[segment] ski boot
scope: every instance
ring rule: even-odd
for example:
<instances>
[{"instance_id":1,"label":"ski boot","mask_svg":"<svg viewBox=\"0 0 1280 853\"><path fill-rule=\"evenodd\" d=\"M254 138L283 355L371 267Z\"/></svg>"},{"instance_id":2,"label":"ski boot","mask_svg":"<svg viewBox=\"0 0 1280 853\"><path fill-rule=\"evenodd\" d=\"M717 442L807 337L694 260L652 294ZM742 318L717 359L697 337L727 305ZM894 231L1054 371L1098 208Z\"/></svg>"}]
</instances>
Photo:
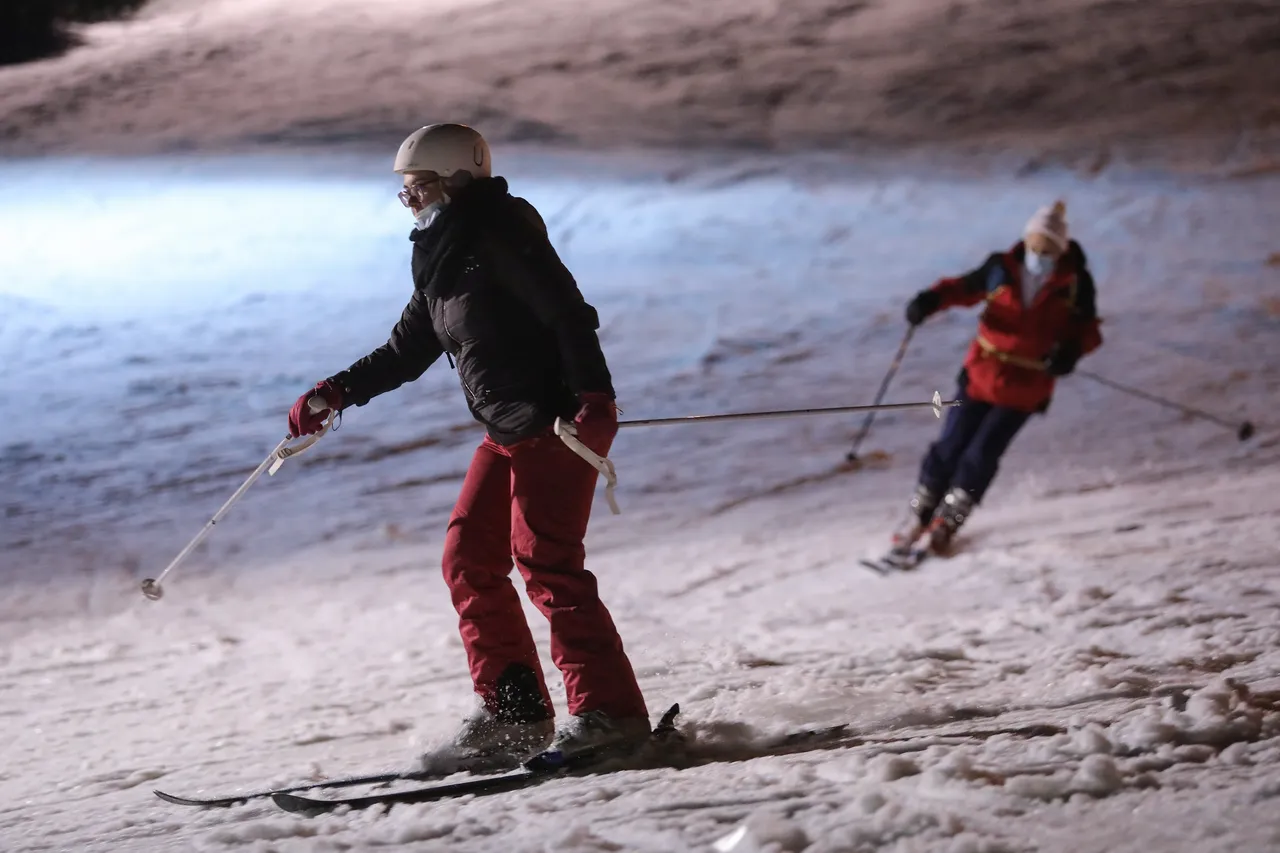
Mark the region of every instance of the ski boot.
<instances>
[{"instance_id":1,"label":"ski boot","mask_svg":"<svg viewBox=\"0 0 1280 853\"><path fill-rule=\"evenodd\" d=\"M961 487L954 487L946 494L936 515L928 526L929 549L932 553L944 555L950 552L953 540L957 532L971 514L976 504L971 495Z\"/></svg>"},{"instance_id":2,"label":"ski boot","mask_svg":"<svg viewBox=\"0 0 1280 853\"><path fill-rule=\"evenodd\" d=\"M570 717L569 721L557 731L548 752L556 761L564 762L604 752L626 753L647 742L651 733L651 724L646 716L624 717L613 717L601 711L587 711Z\"/></svg>"},{"instance_id":3,"label":"ski boot","mask_svg":"<svg viewBox=\"0 0 1280 853\"><path fill-rule=\"evenodd\" d=\"M495 702L481 704L466 718L450 741L422 756L421 767L423 773L442 774L464 771L487 772L516 768L530 757L546 750L554 735L554 721L542 695L537 675L529 666L513 663L503 672L498 681Z\"/></svg>"},{"instance_id":4,"label":"ski boot","mask_svg":"<svg viewBox=\"0 0 1280 853\"><path fill-rule=\"evenodd\" d=\"M922 484L917 486L909 502L908 514L901 524L894 532L892 537L891 554L899 556L908 555L915 544L926 531L939 502L936 494L926 486Z\"/></svg>"}]
</instances>

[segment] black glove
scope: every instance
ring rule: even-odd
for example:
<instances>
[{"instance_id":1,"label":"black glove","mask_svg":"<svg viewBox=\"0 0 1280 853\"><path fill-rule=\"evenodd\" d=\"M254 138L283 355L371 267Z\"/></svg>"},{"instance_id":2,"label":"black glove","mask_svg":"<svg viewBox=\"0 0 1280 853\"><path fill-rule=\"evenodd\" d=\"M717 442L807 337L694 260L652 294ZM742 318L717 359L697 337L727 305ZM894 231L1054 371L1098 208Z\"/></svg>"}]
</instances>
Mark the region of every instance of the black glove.
<instances>
[{"instance_id":1,"label":"black glove","mask_svg":"<svg viewBox=\"0 0 1280 853\"><path fill-rule=\"evenodd\" d=\"M1054 345L1044 360L1045 369L1048 374L1055 377L1066 376L1073 372L1081 355L1078 345L1071 343L1060 343Z\"/></svg>"},{"instance_id":2,"label":"black glove","mask_svg":"<svg viewBox=\"0 0 1280 853\"><path fill-rule=\"evenodd\" d=\"M918 293L907 306L905 314L907 322L913 326L919 325L929 316L936 312L941 307L941 296L933 290L925 290Z\"/></svg>"}]
</instances>

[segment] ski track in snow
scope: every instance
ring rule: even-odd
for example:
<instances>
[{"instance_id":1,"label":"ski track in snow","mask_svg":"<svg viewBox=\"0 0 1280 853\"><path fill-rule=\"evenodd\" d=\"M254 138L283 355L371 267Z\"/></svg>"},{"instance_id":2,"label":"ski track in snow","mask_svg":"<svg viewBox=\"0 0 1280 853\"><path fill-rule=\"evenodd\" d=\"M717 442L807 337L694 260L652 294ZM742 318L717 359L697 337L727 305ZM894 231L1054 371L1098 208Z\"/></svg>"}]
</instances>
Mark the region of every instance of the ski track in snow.
<instances>
[{"instance_id":1,"label":"ski track in snow","mask_svg":"<svg viewBox=\"0 0 1280 853\"><path fill-rule=\"evenodd\" d=\"M1280 848L1280 505L1275 401L1280 393L1280 180L1273 172L1275 13L1257 3L1140 3L852 3L648 4L643 11L459 0L422 6L429 44L395 46L418 28L399 5L324 0L299 19L292 3L156 0L137 22L88 27L89 45L60 59L0 71L0 133L7 151L63 151L72 124L101 151L400 137L426 110L473 120L497 139L567 140L584 146L692 143L774 146L964 140L966 148L890 157L695 152L599 154L497 146L498 169L546 215L554 240L595 306L626 418L869 402L902 335L902 307L913 292L1010 244L1033 209L1062 196L1097 276L1106 345L1084 368L1258 426L1253 442L1074 376L1019 438L954 557L883 579L856 564L883 547L938 423L924 410L879 416L857 472L838 466L862 418L820 418L623 431L615 445L623 516L598 508L587 547L655 715L679 701L693 763L563 780L513 794L304 819L260 803L208 813L158 802L151 788L198 796L409 765L470 709L469 678L438 564L443 526L478 434L447 365L345 417L341 430L254 487L153 604L138 594L277 442L296 395L383 341L407 297L408 226L384 152L280 149L250 154L0 161L0 483L0 723L0 851L750 851L1012 853L1265 851ZM949 395L977 313L960 310L931 320L916 336L889 400ZM786 732L844 723L864 739L776 748ZM424 104L416 88L377 83L406 75L450 80ZM546 625L527 607L546 664ZM601 22L633 45L617 56ZM481 35L493 55L471 61Z\"/></svg>"}]
</instances>

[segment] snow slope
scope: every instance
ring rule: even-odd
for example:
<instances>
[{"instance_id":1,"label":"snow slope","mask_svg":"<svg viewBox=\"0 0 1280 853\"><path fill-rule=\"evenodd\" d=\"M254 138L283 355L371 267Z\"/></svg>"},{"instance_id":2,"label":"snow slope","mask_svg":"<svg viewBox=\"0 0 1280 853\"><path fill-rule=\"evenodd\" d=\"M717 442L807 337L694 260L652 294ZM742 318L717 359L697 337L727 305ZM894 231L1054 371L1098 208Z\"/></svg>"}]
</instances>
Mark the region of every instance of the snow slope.
<instances>
[{"instance_id":1,"label":"snow slope","mask_svg":"<svg viewBox=\"0 0 1280 853\"><path fill-rule=\"evenodd\" d=\"M735 2L623 4L441 0L432 3L157 0L134 22L88 27L86 47L54 61L0 70L0 310L0 851L893 851L1265 851L1280 848L1280 656L1276 400L1280 387L1280 177L1274 175L1277 59L1275 6L1261 2ZM555 143L496 146L498 168L545 213L555 241L604 319L603 338L627 418L869 402L902 335L901 307L915 290L1012 242L1031 210L1061 196L1096 269L1107 344L1085 368L1259 426L1252 442L1075 376L1019 439L956 558L883 580L855 563L882 546L938 424L926 411L880 417L858 472L839 467L859 417L626 430L615 445L623 516L593 519L589 555L656 715L679 701L695 764L553 783L526 793L305 820L259 805L205 814L161 804L149 789L212 793L410 763L470 706L464 660L437 566L444 522L478 434L447 366L345 418L341 430L250 492L153 604L136 590L180 549L279 439L288 406L305 387L381 343L407 297L407 215L394 199L389 145L420 121L470 119L496 139ZM920 329L889 399L947 395L976 318L957 311ZM778 734L846 722L868 743L774 755Z\"/></svg>"},{"instance_id":2,"label":"snow slope","mask_svg":"<svg viewBox=\"0 0 1280 853\"><path fill-rule=\"evenodd\" d=\"M872 434L873 465L854 473L834 470L859 419L831 418L626 431L616 446L624 516L596 515L588 547L655 713L676 701L710 765L553 783L531 793L311 821L259 806L212 813L181 811L150 798L151 786L191 793L407 763L467 710L466 672L437 566L442 525L476 436L447 367L347 417L340 431L247 496L156 604L137 593L273 445L297 390L379 343L405 296L406 226L381 160L334 154L333 177L304 179L276 161L184 158L96 164L87 174L114 262L97 266L38 238L79 227L80 214L47 203L67 164L54 160L12 163L33 189L5 205L5 300L25 306L0 329L9 385L4 452L3 713L14 721L0 777L4 850L332 849L703 850L746 825L736 850L775 837L782 850L1266 850L1277 844L1277 575L1275 466L1280 450L1267 404L1277 393L1276 269L1267 264L1276 180L1190 180L1115 173L1088 181L1051 171L1015 180L998 174L914 173L825 159L742 159L728 169L682 172L672 159L592 160L590 184L563 157L500 151L505 173L547 214L556 241L600 311L626 417L868 401L901 334L900 307L913 290L1013 239L1029 209L1062 194L1097 270L1108 345L1086 365L1106 375L1260 424L1252 444L1078 378L1064 382L1050 415L1025 431L959 556L906 578L878 579L855 564L882 544L937 423L926 412L884 416ZM890 398L920 399L949 386L974 318L956 313L921 330ZM763 758L770 737L795 727L839 723L903 742ZM992 734L1033 724L1064 730L1041 738ZM180 223L164 212L169 196L191 201ZM282 216L279 188L307 216ZM152 209L154 227L127 227Z\"/></svg>"}]
</instances>

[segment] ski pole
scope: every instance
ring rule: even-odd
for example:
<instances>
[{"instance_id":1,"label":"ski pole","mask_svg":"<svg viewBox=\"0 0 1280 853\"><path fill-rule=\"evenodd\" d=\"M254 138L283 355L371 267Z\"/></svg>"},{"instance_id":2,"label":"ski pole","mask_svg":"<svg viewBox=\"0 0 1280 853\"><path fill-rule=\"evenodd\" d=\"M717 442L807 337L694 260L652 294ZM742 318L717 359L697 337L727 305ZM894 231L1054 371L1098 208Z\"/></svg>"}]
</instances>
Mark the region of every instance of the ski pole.
<instances>
[{"instance_id":1,"label":"ski pole","mask_svg":"<svg viewBox=\"0 0 1280 853\"><path fill-rule=\"evenodd\" d=\"M874 404L879 405L903 360L916 326L909 324L895 356L882 382L874 400ZM855 462L858 458L858 452L869 431L877 413L876 408L868 412L858 433L855 438L852 448L846 455L846 461Z\"/></svg>"},{"instance_id":2,"label":"ski pole","mask_svg":"<svg viewBox=\"0 0 1280 853\"><path fill-rule=\"evenodd\" d=\"M943 408L961 405L959 400L943 401L939 393L935 392L934 398L927 402L921 402L831 407L701 415L620 421L619 428L668 425L722 421L774 419L801 416L858 412L873 410L888 410L922 408L928 407L934 410L935 416L940 417Z\"/></svg>"},{"instance_id":3,"label":"ski pole","mask_svg":"<svg viewBox=\"0 0 1280 853\"><path fill-rule=\"evenodd\" d=\"M931 401L923 402L848 406L701 415L621 421L618 427L664 426L669 425L723 421L772 419L800 416L857 412L873 410L891 410L929 407L939 419L943 408L962 405L960 400L943 401L939 392L935 392ZM554 430L568 448L595 468L606 480L606 497L612 513L616 515L620 513L614 494L617 483L616 469L611 460L597 454L578 440L575 424L559 418L555 421Z\"/></svg>"},{"instance_id":4,"label":"ski pole","mask_svg":"<svg viewBox=\"0 0 1280 853\"><path fill-rule=\"evenodd\" d=\"M1256 427L1249 421L1244 421L1238 424L1226 420L1208 412L1169 400L1138 389L1126 386L1091 372L1077 369L1076 374L1114 389L1184 413L1210 421L1233 430L1241 442L1246 441L1254 435Z\"/></svg>"},{"instance_id":5,"label":"ski pole","mask_svg":"<svg viewBox=\"0 0 1280 853\"><path fill-rule=\"evenodd\" d=\"M153 601L161 599L164 593L160 582L202 542L231 507L239 500L264 472L274 476L285 459L299 454L311 447L328 431L336 414L332 410L318 432L291 446L292 437L287 435L280 442L178 555L169 564L156 578L143 579L141 589L145 597ZM329 408L328 403L318 395L308 399L308 407L314 415Z\"/></svg>"}]
</instances>

